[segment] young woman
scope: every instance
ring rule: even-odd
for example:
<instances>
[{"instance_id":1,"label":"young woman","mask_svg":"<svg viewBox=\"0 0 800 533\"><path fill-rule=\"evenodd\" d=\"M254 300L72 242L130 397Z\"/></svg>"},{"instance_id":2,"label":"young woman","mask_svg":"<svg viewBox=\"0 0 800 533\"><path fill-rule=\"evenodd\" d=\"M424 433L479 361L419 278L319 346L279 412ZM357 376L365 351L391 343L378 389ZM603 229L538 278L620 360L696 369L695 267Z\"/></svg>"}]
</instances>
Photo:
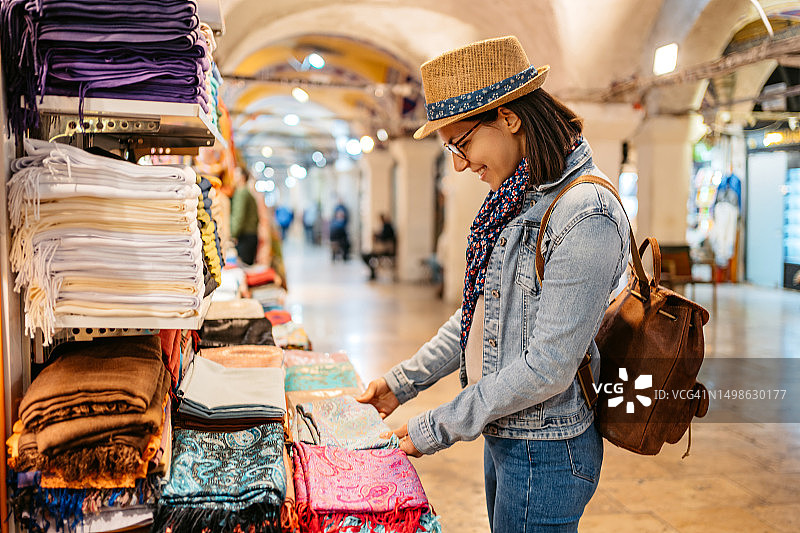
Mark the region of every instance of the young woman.
<instances>
[{"instance_id":1,"label":"young woman","mask_svg":"<svg viewBox=\"0 0 800 533\"><path fill-rule=\"evenodd\" d=\"M406 453L417 456L443 450L458 441L485 437L484 466L488 513L493 532L575 531L584 509L597 487L604 446L575 375L580 363L588 352L595 376L599 375L599 353L593 340L611 295L626 267L629 247L629 226L622 207L609 191L593 184L580 184L563 195L553 212L543 238L545 276L540 284L535 271L535 246L542 216L559 191L580 175L603 175L593 164L589 144L581 137L582 123L573 112L540 88L550 67L533 68L515 36L478 42L435 58L421 67L429 121L414 134L419 139L435 131L451 153L455 171L471 170L491 188L472 225L469 240L462 306L413 357L391 369L384 377L371 382L359 401L372 403L384 416L445 376L459 369L463 390L451 401L412 419L396 432Z\"/></svg>"}]
</instances>

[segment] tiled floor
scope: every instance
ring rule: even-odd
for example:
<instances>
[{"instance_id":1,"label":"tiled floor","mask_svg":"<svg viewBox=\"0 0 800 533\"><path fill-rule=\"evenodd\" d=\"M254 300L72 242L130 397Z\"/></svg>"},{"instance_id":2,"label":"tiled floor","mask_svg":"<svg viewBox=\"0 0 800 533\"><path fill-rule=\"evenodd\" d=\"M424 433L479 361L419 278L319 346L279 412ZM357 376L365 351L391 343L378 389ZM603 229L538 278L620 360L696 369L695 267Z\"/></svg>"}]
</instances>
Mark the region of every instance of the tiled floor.
<instances>
[{"instance_id":1,"label":"tiled floor","mask_svg":"<svg viewBox=\"0 0 800 533\"><path fill-rule=\"evenodd\" d=\"M687 438L675 445L667 445L657 457L638 456L607 444L600 485L581 522L580 532L800 532L800 424L751 424L694 423L691 455L682 460ZM301 246L290 241L286 251L291 312L304 323L316 350L346 349L365 382L383 374L388 368L413 354L455 310L455 306L438 300L432 287L420 284L397 284L384 277L368 283L366 267L357 261L332 263L326 249ZM728 285L718 287L718 310L705 329L707 357L800 357L800 293ZM482 480L482 439L473 442L461 443L435 455L414 460L430 500L441 517L444 533L488 532ZM456 376L451 376L399 409L387 421L393 426L400 426L410 417L451 399L460 389ZM700 286L695 300L711 309L711 287Z\"/></svg>"}]
</instances>

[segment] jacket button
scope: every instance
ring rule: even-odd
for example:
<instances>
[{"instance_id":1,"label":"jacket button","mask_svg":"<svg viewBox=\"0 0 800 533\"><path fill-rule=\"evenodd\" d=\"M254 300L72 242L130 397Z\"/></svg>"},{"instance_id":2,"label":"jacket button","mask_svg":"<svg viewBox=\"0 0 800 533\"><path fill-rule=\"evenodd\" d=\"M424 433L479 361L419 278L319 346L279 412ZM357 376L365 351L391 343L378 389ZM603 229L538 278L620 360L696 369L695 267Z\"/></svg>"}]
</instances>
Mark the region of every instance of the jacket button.
<instances>
[{"instance_id":1,"label":"jacket button","mask_svg":"<svg viewBox=\"0 0 800 533\"><path fill-rule=\"evenodd\" d=\"M494 348L497 344L496 340L492 338L488 340L489 345Z\"/></svg>"},{"instance_id":2,"label":"jacket button","mask_svg":"<svg viewBox=\"0 0 800 533\"><path fill-rule=\"evenodd\" d=\"M491 293L494 298L498 298L500 297L500 293L499 291L495 289L496 290L492 290Z\"/></svg>"},{"instance_id":3,"label":"jacket button","mask_svg":"<svg viewBox=\"0 0 800 533\"><path fill-rule=\"evenodd\" d=\"M507 241L505 237L500 237L498 241L498 245L501 246L505 246L505 245Z\"/></svg>"}]
</instances>

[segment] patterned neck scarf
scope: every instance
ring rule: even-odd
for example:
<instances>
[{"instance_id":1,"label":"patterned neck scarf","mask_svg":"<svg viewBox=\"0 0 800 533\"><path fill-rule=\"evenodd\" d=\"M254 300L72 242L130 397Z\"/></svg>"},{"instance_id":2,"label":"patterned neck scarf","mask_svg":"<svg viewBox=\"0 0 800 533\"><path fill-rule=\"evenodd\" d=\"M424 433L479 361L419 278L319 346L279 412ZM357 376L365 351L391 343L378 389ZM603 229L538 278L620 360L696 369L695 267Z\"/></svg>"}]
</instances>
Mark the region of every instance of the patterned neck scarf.
<instances>
[{"instance_id":1,"label":"patterned neck scarf","mask_svg":"<svg viewBox=\"0 0 800 533\"><path fill-rule=\"evenodd\" d=\"M498 237L504 227L521 212L529 180L529 166L527 160L523 158L514 174L503 182L499 189L488 194L476 216L471 226L466 255L467 263L463 295L460 344L463 353L465 349L478 297L483 291L485 283L485 274L491 253Z\"/></svg>"}]
</instances>

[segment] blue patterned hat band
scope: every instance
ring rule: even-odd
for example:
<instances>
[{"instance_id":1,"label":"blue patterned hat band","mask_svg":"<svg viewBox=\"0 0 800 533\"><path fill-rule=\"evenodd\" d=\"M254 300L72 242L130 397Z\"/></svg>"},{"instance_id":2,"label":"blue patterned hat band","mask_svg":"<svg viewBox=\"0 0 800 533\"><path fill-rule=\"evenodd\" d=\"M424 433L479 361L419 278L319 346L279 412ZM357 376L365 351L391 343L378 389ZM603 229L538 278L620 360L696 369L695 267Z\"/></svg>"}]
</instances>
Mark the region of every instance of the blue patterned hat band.
<instances>
[{"instance_id":1,"label":"blue patterned hat band","mask_svg":"<svg viewBox=\"0 0 800 533\"><path fill-rule=\"evenodd\" d=\"M536 77L538 72L536 67L531 66L526 69L514 75L495 83L477 90L426 105L427 120L432 121L453 116L477 109L498 99L521 87L526 83Z\"/></svg>"}]
</instances>

